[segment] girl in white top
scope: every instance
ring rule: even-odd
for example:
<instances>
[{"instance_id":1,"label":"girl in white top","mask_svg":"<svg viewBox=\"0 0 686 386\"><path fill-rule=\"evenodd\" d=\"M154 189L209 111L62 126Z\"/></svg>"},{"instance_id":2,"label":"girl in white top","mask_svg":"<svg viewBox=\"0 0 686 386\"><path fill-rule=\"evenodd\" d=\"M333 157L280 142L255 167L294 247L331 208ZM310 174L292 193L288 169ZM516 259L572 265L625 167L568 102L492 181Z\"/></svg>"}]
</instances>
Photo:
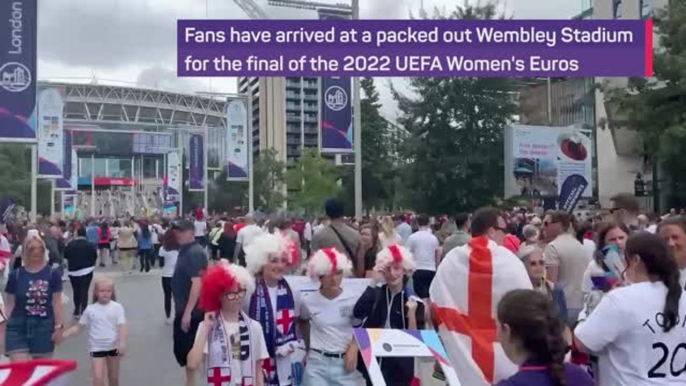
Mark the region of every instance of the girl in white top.
<instances>
[{"instance_id":1,"label":"girl in white top","mask_svg":"<svg viewBox=\"0 0 686 386\"><path fill-rule=\"evenodd\" d=\"M105 386L105 374L107 374L109 386L119 386L119 378L120 359L124 355L126 338L126 321L123 306L116 301L114 283L110 277L100 277L94 282L93 303L87 307L78 323L66 330L63 334L64 339L79 332L82 326L87 327L89 332L89 341L93 382L93 386Z\"/></svg>"},{"instance_id":2,"label":"girl in white top","mask_svg":"<svg viewBox=\"0 0 686 386\"><path fill-rule=\"evenodd\" d=\"M241 309L243 300L253 292L255 287L254 278L245 268L230 264L225 260L221 260L215 265L211 266L203 277L199 305L206 313L204 320L199 324L194 344L187 358L187 369L194 370L199 368L204 357L206 365L207 385L245 385L264 386L264 376L261 363L269 357L264 339L261 325L256 321L251 319Z\"/></svg>"},{"instance_id":3,"label":"girl in white top","mask_svg":"<svg viewBox=\"0 0 686 386\"><path fill-rule=\"evenodd\" d=\"M173 231L168 231L161 236L162 245L160 248L158 253L161 259L162 265L161 276L164 299L164 306L166 318L165 322L168 326L172 324L171 314L172 296L172 278L177 260L178 256L178 247Z\"/></svg>"},{"instance_id":4,"label":"girl in white top","mask_svg":"<svg viewBox=\"0 0 686 386\"><path fill-rule=\"evenodd\" d=\"M341 286L343 276L352 274L352 265L346 255L333 248L327 248L316 252L311 258L307 271L310 277L321 284L319 291L310 294L302 299L301 319L309 321L310 330L309 351L303 382L305 386L335 385L342 386L359 384L362 379L361 374L356 370L358 351L353 335L353 309L359 296L344 290Z\"/></svg>"},{"instance_id":5,"label":"girl in white top","mask_svg":"<svg viewBox=\"0 0 686 386\"><path fill-rule=\"evenodd\" d=\"M627 285L613 290L606 295L585 322L579 324L575 331L575 341L581 351L594 353L599 359L597 379L600 386L641 385L683 385L686 381L686 368L684 362L686 355L686 329L683 324L686 319L686 298L682 296L683 290L679 283L679 273L675 261L670 255L668 247L658 236L645 232L639 232L630 237L626 244L625 255L626 270L624 276Z\"/></svg>"}]
</instances>

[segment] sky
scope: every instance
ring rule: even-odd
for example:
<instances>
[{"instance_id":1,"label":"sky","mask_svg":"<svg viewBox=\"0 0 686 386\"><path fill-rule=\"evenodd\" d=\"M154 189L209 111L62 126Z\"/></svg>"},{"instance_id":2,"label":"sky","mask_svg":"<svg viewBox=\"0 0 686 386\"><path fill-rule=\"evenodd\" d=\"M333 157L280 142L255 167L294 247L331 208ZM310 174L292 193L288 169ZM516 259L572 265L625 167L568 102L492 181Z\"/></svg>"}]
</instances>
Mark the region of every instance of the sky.
<instances>
[{"instance_id":1,"label":"sky","mask_svg":"<svg viewBox=\"0 0 686 386\"><path fill-rule=\"evenodd\" d=\"M236 78L180 78L176 76L176 19L246 19L244 12L231 0L50 0L39 2L38 75L40 80L87 82L97 79L100 83L114 83L122 85L150 87L187 93L202 92L236 92ZM448 13L458 5L463 4L463 0L360 0L362 19L406 19L412 14L416 15L423 3L425 9L429 10L435 7ZM566 19L581 12L582 0L503 0L501 5L507 16L519 19ZM390 93L391 82L400 90L406 89L405 84L401 78L377 78L377 84L381 97L383 115L392 120L397 117L397 106ZM292 19L311 19L317 17L314 11L288 9L267 6L267 0L255 0L271 18ZM334 4L342 1L329 0Z\"/></svg>"}]
</instances>

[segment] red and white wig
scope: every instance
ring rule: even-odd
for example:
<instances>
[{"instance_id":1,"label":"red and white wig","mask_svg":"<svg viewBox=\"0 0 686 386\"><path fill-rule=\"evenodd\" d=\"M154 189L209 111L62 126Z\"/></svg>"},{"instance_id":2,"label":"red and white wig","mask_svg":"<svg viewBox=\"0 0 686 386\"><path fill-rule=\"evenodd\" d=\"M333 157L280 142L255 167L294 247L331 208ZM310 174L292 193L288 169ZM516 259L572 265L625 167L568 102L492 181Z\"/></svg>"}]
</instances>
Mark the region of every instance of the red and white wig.
<instances>
[{"instance_id":1,"label":"red and white wig","mask_svg":"<svg viewBox=\"0 0 686 386\"><path fill-rule=\"evenodd\" d=\"M263 268L269 261L271 257L276 256L280 258L285 256L288 260L288 266L291 267L297 265L299 254L298 247L292 239L279 234L273 234L265 233L255 238L251 244L245 248L246 258L246 264L249 271L253 274L259 274Z\"/></svg>"},{"instance_id":2,"label":"red and white wig","mask_svg":"<svg viewBox=\"0 0 686 386\"><path fill-rule=\"evenodd\" d=\"M329 274L333 274L338 271L342 271L344 276L351 275L353 266L351 262L346 255L333 248L325 248L314 253L310 259L307 269L307 275L314 280L318 280L322 276Z\"/></svg>"},{"instance_id":3,"label":"red and white wig","mask_svg":"<svg viewBox=\"0 0 686 386\"><path fill-rule=\"evenodd\" d=\"M416 268L416 265L412 253L405 247L397 245L390 245L377 254L375 264L379 270L384 270L392 264L397 263L401 264L407 276L412 275Z\"/></svg>"},{"instance_id":4,"label":"red and white wig","mask_svg":"<svg viewBox=\"0 0 686 386\"><path fill-rule=\"evenodd\" d=\"M199 299L199 307L205 311L212 312L221 310L221 300L225 293L230 291L237 283L240 290L246 290L246 298L252 295L255 289L255 282L253 276L243 267L220 260L216 265L209 267L202 277L202 282L201 293Z\"/></svg>"}]
</instances>

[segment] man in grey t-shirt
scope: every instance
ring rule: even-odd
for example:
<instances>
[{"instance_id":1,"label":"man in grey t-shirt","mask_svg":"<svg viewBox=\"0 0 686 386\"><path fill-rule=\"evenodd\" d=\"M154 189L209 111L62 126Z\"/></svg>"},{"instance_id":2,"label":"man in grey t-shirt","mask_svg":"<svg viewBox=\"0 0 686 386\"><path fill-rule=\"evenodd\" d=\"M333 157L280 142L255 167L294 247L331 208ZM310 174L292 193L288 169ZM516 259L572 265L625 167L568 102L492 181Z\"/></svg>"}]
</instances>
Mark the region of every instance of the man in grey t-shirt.
<instances>
[{"instance_id":1,"label":"man in grey t-shirt","mask_svg":"<svg viewBox=\"0 0 686 386\"><path fill-rule=\"evenodd\" d=\"M174 353L178 363L182 367L186 367L186 358L193 345L198 326L203 318L203 313L198 309L197 305L201 287L201 273L207 268L207 255L204 249L195 240L195 227L193 223L187 220L179 220L171 226L180 247L176 265L172 278L172 293L175 305L175 316L173 329ZM186 368L187 385L193 385L194 372Z\"/></svg>"},{"instance_id":2,"label":"man in grey t-shirt","mask_svg":"<svg viewBox=\"0 0 686 386\"><path fill-rule=\"evenodd\" d=\"M469 233L470 225L470 215L467 213L459 213L455 218L455 222L457 229L454 233L445 240L442 249L442 259L453 249L457 247L462 246L467 244L471 238Z\"/></svg>"},{"instance_id":3,"label":"man in grey t-shirt","mask_svg":"<svg viewBox=\"0 0 686 386\"><path fill-rule=\"evenodd\" d=\"M547 279L560 285L564 292L568 309L568 323L571 328L576 324L579 314L583 306L583 275L590 261L582 245L569 231L572 217L565 211L553 211L546 214L543 223L543 235L549 242L544 251L544 255L547 271Z\"/></svg>"},{"instance_id":4,"label":"man in grey t-shirt","mask_svg":"<svg viewBox=\"0 0 686 386\"><path fill-rule=\"evenodd\" d=\"M314 234L312 239L311 246L312 253L325 248L335 248L342 253L346 254L355 265L355 255L360 242L360 238L359 233L343 222L344 207L341 201L334 199L328 199L325 205L326 214L331 220L329 225Z\"/></svg>"}]
</instances>

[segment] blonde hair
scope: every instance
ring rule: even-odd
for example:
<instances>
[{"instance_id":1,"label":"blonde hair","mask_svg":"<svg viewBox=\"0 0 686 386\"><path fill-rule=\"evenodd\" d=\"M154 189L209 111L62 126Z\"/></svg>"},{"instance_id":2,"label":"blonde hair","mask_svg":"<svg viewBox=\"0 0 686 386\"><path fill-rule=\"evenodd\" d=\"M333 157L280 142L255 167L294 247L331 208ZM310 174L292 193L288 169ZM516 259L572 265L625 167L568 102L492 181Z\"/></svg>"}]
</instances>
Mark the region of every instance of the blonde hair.
<instances>
[{"instance_id":1,"label":"blonde hair","mask_svg":"<svg viewBox=\"0 0 686 386\"><path fill-rule=\"evenodd\" d=\"M387 239L391 240L394 238L395 234L395 225L391 217L389 216L383 216L380 221L379 224L379 228L381 232L385 235Z\"/></svg>"},{"instance_id":2,"label":"blonde hair","mask_svg":"<svg viewBox=\"0 0 686 386\"><path fill-rule=\"evenodd\" d=\"M92 300L93 304L99 302L98 295L99 286L109 284L112 289L112 293L111 300L116 302L116 292L114 282L110 277L106 276L102 276L97 278L94 283Z\"/></svg>"}]
</instances>

